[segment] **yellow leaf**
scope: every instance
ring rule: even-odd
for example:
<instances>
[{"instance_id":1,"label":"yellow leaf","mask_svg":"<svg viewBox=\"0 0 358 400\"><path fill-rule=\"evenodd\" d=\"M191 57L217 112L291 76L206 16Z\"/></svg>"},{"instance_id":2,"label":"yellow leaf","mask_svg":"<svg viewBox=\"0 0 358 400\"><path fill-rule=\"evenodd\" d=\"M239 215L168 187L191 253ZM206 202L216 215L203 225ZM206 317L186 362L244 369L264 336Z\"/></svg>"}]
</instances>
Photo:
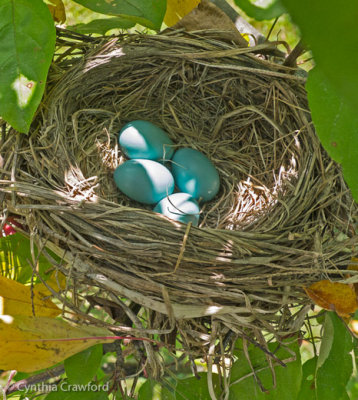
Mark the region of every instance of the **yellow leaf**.
<instances>
[{"instance_id":1,"label":"yellow leaf","mask_svg":"<svg viewBox=\"0 0 358 400\"><path fill-rule=\"evenodd\" d=\"M356 294L354 288L350 285L338 282L332 282L328 280L321 280L304 289L309 297L319 306L327 310L332 310L337 312L337 314L343 317L350 317L350 314L355 312L358 308L358 303Z\"/></svg>"},{"instance_id":2,"label":"yellow leaf","mask_svg":"<svg viewBox=\"0 0 358 400\"><path fill-rule=\"evenodd\" d=\"M48 4L48 7L53 18L55 22L62 23L66 22L66 14L64 5L62 1L63 0L50 0L48 1L52 4Z\"/></svg>"},{"instance_id":3,"label":"yellow leaf","mask_svg":"<svg viewBox=\"0 0 358 400\"><path fill-rule=\"evenodd\" d=\"M94 327L75 327L63 320L45 317L34 317L19 315L14 316L4 315L0 317L0 369L5 370L15 370L23 372L31 372L50 367L57 363L62 361L70 356L86 349L96 344L106 342L113 342L115 339L107 339L104 337L113 336L110 332L105 329Z\"/></svg>"},{"instance_id":4,"label":"yellow leaf","mask_svg":"<svg viewBox=\"0 0 358 400\"><path fill-rule=\"evenodd\" d=\"M50 299L46 298L48 293L34 287L31 291L31 287L27 286L15 281L2 276L0 276L0 315L22 315L33 316L33 310L36 316L42 316L55 317L61 313L61 309L56 306Z\"/></svg>"},{"instance_id":5,"label":"yellow leaf","mask_svg":"<svg viewBox=\"0 0 358 400\"><path fill-rule=\"evenodd\" d=\"M167 0L167 6L166 13L164 17L164 21L167 26L170 27L174 25L183 17L193 10L199 4L201 0Z\"/></svg>"}]
</instances>

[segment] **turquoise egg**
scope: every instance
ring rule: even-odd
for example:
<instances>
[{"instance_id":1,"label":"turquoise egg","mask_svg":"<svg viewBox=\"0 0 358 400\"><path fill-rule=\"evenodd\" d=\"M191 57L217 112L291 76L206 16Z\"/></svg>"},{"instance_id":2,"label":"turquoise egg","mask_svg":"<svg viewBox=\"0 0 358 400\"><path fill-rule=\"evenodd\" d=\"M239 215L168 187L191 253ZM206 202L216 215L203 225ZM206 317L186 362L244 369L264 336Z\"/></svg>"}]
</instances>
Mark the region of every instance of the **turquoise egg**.
<instances>
[{"instance_id":1,"label":"turquoise egg","mask_svg":"<svg viewBox=\"0 0 358 400\"><path fill-rule=\"evenodd\" d=\"M196 150L189 148L182 148L176 151L172 159L172 172L177 186L181 192L189 193L195 198L204 201L208 201L215 197L219 190L220 184L220 180L218 172L209 159L202 153Z\"/></svg>"},{"instance_id":2,"label":"turquoise egg","mask_svg":"<svg viewBox=\"0 0 358 400\"><path fill-rule=\"evenodd\" d=\"M155 161L142 159L136 159L134 160L129 160L118 166L114 172L114 179L117 186L123 193L132 199L145 204L153 204L158 202L165 197L173 193L174 189L174 180L170 171L160 163Z\"/></svg>"},{"instance_id":3,"label":"turquoise egg","mask_svg":"<svg viewBox=\"0 0 358 400\"><path fill-rule=\"evenodd\" d=\"M169 160L172 156L174 151L173 147L173 143L165 131L150 122L142 120L136 120L126 124L121 130L119 136L119 144L124 154L129 158L134 159Z\"/></svg>"},{"instance_id":4,"label":"turquoise egg","mask_svg":"<svg viewBox=\"0 0 358 400\"><path fill-rule=\"evenodd\" d=\"M194 226L198 226L200 209L197 202L190 194L186 193L176 193L162 199L155 207L153 211L160 213L172 219L180 222L187 223L191 221Z\"/></svg>"}]
</instances>

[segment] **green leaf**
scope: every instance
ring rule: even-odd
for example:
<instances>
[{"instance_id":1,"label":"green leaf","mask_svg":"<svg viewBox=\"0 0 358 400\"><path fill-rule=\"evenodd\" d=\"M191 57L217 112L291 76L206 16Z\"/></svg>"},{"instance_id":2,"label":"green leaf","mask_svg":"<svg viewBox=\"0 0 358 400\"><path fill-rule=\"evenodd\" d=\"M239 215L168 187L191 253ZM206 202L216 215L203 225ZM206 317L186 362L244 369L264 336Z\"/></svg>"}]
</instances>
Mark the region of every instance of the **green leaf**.
<instances>
[{"instance_id":1,"label":"green leaf","mask_svg":"<svg viewBox=\"0 0 358 400\"><path fill-rule=\"evenodd\" d=\"M29 283L33 274L33 270L29 262L32 262L30 239L19 233L18 233L4 237L0 237L0 259L1 265L0 274L24 284ZM47 271L53 266L51 264L44 255L38 256L38 250L35 245L34 252L38 262L37 269L41 277L46 280ZM56 261L61 261L53 253L49 252ZM33 283L40 283L41 281L36 276Z\"/></svg>"},{"instance_id":2,"label":"green leaf","mask_svg":"<svg viewBox=\"0 0 358 400\"><path fill-rule=\"evenodd\" d=\"M72 384L84 385L91 381L99 367L100 367L103 353L103 348L102 344L98 344L89 348L66 359L64 363L65 370L69 383Z\"/></svg>"},{"instance_id":3,"label":"green leaf","mask_svg":"<svg viewBox=\"0 0 358 400\"><path fill-rule=\"evenodd\" d=\"M316 400L315 381L315 376L317 364L317 357L314 357L305 362L302 367L302 381L300 391L297 400Z\"/></svg>"},{"instance_id":4,"label":"green leaf","mask_svg":"<svg viewBox=\"0 0 358 400\"><path fill-rule=\"evenodd\" d=\"M178 400L194 399L198 400L201 399L205 400L211 398L209 393L207 377L207 373L198 373L200 379L194 377L178 380L175 390L175 396L171 398ZM220 391L220 387L218 377L216 374L212 374L212 379L215 393L219 398ZM169 397L167 397L167 400L172 399Z\"/></svg>"},{"instance_id":5,"label":"green leaf","mask_svg":"<svg viewBox=\"0 0 358 400\"><path fill-rule=\"evenodd\" d=\"M45 397L45 400L108 400L108 395L105 391L87 390L80 390L84 389L79 386L74 386L72 387L65 382L61 382L61 383L57 390L52 392ZM96 384L93 388L97 387Z\"/></svg>"},{"instance_id":6,"label":"green leaf","mask_svg":"<svg viewBox=\"0 0 358 400\"><path fill-rule=\"evenodd\" d=\"M70 30L80 33L85 34L96 33L101 35L105 35L107 31L114 29L128 29L134 26L135 24L134 22L124 18L120 17L114 17L111 18L96 19L86 24L83 23L66 27Z\"/></svg>"},{"instance_id":7,"label":"green leaf","mask_svg":"<svg viewBox=\"0 0 358 400\"><path fill-rule=\"evenodd\" d=\"M339 400L350 400L350 398L347 392L348 391L344 391L344 392Z\"/></svg>"},{"instance_id":8,"label":"green leaf","mask_svg":"<svg viewBox=\"0 0 358 400\"><path fill-rule=\"evenodd\" d=\"M241 347L233 353L239 358L233 365L231 371L231 379L230 384L233 385L230 389L230 399L234 400L238 398L241 400L260 400L265 398L251 373L252 371L241 346L241 339L236 343ZM256 371L267 367L267 363L265 353L252 345L248 345L249 357L253 367ZM272 385L271 381L268 385ZM240 382L235 383L236 381Z\"/></svg>"},{"instance_id":9,"label":"green leaf","mask_svg":"<svg viewBox=\"0 0 358 400\"><path fill-rule=\"evenodd\" d=\"M0 109L0 115L12 126L20 132L27 133L34 114L41 100L44 90L48 71L54 51L56 35L53 21L50 12L42 0L0 0Z\"/></svg>"},{"instance_id":10,"label":"green leaf","mask_svg":"<svg viewBox=\"0 0 358 400\"><path fill-rule=\"evenodd\" d=\"M296 360L287 363L285 367L279 365L275 366L276 382L276 388L273 388L272 374L267 362L264 352L251 344L248 348L250 359L258 377L264 387L269 392L263 393L251 373L252 371L243 351L244 350L240 350L235 354L239 359L233 364L231 378L230 399L234 400L238 399L243 400L289 400L296 399L300 389L302 374L302 368L299 350L297 340L293 342L285 345L291 350L289 351L283 347L278 348L277 342L269 344L269 348L280 360L292 358L292 353L296 354Z\"/></svg>"},{"instance_id":11,"label":"green leaf","mask_svg":"<svg viewBox=\"0 0 358 400\"><path fill-rule=\"evenodd\" d=\"M266 7L259 7L254 4L249 0L234 0L237 6L245 12L249 17L253 18L258 21L266 20L270 20L278 17L285 13L286 11L282 4L281 4L280 0L272 0L268 3Z\"/></svg>"},{"instance_id":12,"label":"green leaf","mask_svg":"<svg viewBox=\"0 0 358 400\"><path fill-rule=\"evenodd\" d=\"M141 385L139 390L138 393L138 398L141 399L146 399L151 400L153 397L153 395L155 384L153 381L148 379L148 380Z\"/></svg>"},{"instance_id":13,"label":"green leaf","mask_svg":"<svg viewBox=\"0 0 358 400\"><path fill-rule=\"evenodd\" d=\"M337 94L333 86L329 83L324 74L322 68L316 66L309 74L307 85L308 97L312 118L318 135L322 144L330 156L342 166L344 177L352 192L354 197L358 202L358 181L357 177L358 165L358 115L356 111L351 108L347 101Z\"/></svg>"},{"instance_id":14,"label":"green leaf","mask_svg":"<svg viewBox=\"0 0 358 400\"><path fill-rule=\"evenodd\" d=\"M346 386L353 370L353 361L350 353L353 348L353 343L352 338L345 325L334 312L327 312L326 316L320 354L318 358L316 376L316 391L317 399L333 400L340 399L345 396L346 390Z\"/></svg>"},{"instance_id":15,"label":"green leaf","mask_svg":"<svg viewBox=\"0 0 358 400\"><path fill-rule=\"evenodd\" d=\"M201 400L206 400L211 398L209 393L207 377L207 373L200 373L197 375L201 378L191 377L183 379L179 379L173 383L173 388L167 383L159 383L159 385L162 387L158 388L158 383L152 381L148 380L141 386L138 395L138 399L149 399L156 398L157 392L160 391L160 396L161 400L186 400L190 399ZM218 399L221 391L218 377L215 373L212 377L214 390Z\"/></svg>"},{"instance_id":16,"label":"green leaf","mask_svg":"<svg viewBox=\"0 0 358 400\"><path fill-rule=\"evenodd\" d=\"M166 0L109 0L105 1L91 0L76 0L74 1L92 10L99 13L121 17L130 20L135 23L138 23L149 28L159 30L161 26L166 10Z\"/></svg>"},{"instance_id":17,"label":"green leaf","mask_svg":"<svg viewBox=\"0 0 358 400\"><path fill-rule=\"evenodd\" d=\"M358 376L357 374L353 374L350 379L347 385L347 389L350 397L352 399L358 399Z\"/></svg>"},{"instance_id":18,"label":"green leaf","mask_svg":"<svg viewBox=\"0 0 358 400\"><path fill-rule=\"evenodd\" d=\"M292 19L299 27L302 33L304 39L312 51L316 64L322 71L330 83L352 108L358 110L358 61L357 32L358 1L347 1L341 4L334 0L280 0L290 14Z\"/></svg>"}]
</instances>

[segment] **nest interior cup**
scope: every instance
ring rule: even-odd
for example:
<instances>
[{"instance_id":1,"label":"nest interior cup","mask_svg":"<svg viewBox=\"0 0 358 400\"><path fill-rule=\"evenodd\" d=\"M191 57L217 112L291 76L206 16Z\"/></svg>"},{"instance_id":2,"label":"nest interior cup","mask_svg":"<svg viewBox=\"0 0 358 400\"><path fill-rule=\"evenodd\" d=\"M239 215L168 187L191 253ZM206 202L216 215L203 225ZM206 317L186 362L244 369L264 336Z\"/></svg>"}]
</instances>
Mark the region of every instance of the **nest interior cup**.
<instances>
[{"instance_id":1,"label":"nest interior cup","mask_svg":"<svg viewBox=\"0 0 358 400\"><path fill-rule=\"evenodd\" d=\"M98 45L79 58L64 57L50 75L48 89L29 136L10 135L3 141L2 154L6 154L8 172L15 164L16 176L7 174L1 185L8 211L25 217L30 229L36 231L36 241L54 251L71 270L74 277L151 310L158 316L151 320L153 329L166 329L168 319L177 321L192 348L201 346L213 320L218 321L222 332L256 328L283 334L299 329L307 308L292 315L288 307L293 304L305 305L309 303L302 287L324 278L344 280L347 276L342 271L357 252L357 238L352 227L357 221L357 208L343 179L339 166L327 156L316 137L308 109L303 79L292 70L271 62L262 56L270 47L238 48L217 40L180 33L150 36L126 36L121 40ZM138 119L150 121L165 130L177 148L188 147L201 151L212 161L220 174L220 192L202 208L199 226L184 225L152 212L150 207L132 201L116 189L113 179L113 170L126 159L118 146L118 133L125 124Z\"/></svg>"}]
</instances>

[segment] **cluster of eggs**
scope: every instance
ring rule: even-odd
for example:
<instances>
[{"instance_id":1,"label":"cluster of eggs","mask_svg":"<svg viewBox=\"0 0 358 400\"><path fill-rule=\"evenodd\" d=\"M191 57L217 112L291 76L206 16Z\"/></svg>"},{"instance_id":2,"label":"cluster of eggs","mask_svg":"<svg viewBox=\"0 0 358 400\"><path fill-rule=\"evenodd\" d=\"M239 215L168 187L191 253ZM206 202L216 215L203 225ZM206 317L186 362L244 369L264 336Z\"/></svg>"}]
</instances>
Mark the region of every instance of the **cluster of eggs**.
<instances>
[{"instance_id":1,"label":"cluster of eggs","mask_svg":"<svg viewBox=\"0 0 358 400\"><path fill-rule=\"evenodd\" d=\"M174 145L165 131L150 122L142 120L136 120L126 124L119 133L119 144L122 151L129 159L117 167L114 173L114 179L117 186L127 197L144 204L156 204L152 211L160 213L174 220L186 223L191 221L194 226L198 226L200 210L199 203L211 200L218 192L220 183L218 173L211 161L202 153L194 149L188 148L181 148L174 152Z\"/></svg>"}]
</instances>

